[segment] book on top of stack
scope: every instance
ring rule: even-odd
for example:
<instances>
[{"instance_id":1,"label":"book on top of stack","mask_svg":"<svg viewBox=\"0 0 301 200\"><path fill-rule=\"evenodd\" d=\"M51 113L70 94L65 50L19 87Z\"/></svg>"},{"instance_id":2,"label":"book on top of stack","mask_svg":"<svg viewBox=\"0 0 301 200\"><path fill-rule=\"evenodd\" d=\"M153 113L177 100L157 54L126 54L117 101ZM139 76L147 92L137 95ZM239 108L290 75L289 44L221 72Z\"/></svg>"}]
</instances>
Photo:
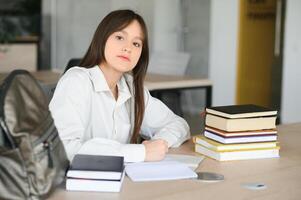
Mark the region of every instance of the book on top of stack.
<instances>
[{"instance_id":1,"label":"book on top of stack","mask_svg":"<svg viewBox=\"0 0 301 200\"><path fill-rule=\"evenodd\" d=\"M66 188L67 190L76 191L88 191L111 192L120 192L122 184L125 175L124 164L124 157L114 156L90 155L76 154L73 159L70 167L67 173Z\"/></svg>"},{"instance_id":2,"label":"book on top of stack","mask_svg":"<svg viewBox=\"0 0 301 200\"><path fill-rule=\"evenodd\" d=\"M206 108L205 130L203 135L196 136L194 139L195 145L195 151L220 161L231 160L239 160L263 158L270 158L279 157L279 142L277 142L277 134L276 125L277 111L256 105L248 104L244 105L238 105L222 106Z\"/></svg>"}]
</instances>

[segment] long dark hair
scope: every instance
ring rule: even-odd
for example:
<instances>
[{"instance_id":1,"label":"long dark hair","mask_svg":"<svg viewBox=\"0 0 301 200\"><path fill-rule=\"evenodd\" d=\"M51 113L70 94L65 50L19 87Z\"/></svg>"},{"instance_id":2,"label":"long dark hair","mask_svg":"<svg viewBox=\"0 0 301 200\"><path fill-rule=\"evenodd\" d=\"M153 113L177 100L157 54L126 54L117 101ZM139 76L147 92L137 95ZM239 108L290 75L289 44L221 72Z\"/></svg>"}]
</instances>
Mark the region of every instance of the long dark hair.
<instances>
[{"instance_id":1,"label":"long dark hair","mask_svg":"<svg viewBox=\"0 0 301 200\"><path fill-rule=\"evenodd\" d=\"M90 68L101 63L106 61L104 51L106 42L109 36L115 32L122 30L135 20L140 24L143 34L143 42L141 55L139 59L137 64L132 71L134 88L134 92L135 104L135 114L134 127L131 139L131 143L137 143L142 122L144 114L145 107L144 100L144 80L149 60L149 55L148 38L147 29L143 18L132 10L117 10L108 14L101 22L98 26L94 34L93 38L89 47L85 55L81 61L80 66Z\"/></svg>"}]
</instances>

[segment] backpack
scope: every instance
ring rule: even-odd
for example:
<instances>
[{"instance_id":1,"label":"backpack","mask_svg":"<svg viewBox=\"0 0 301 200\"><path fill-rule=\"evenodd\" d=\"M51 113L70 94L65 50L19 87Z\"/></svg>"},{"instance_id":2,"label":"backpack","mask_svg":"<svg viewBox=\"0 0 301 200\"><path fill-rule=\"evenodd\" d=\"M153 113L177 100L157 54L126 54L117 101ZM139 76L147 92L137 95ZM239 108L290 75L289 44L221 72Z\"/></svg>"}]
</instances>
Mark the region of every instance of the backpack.
<instances>
[{"instance_id":1,"label":"backpack","mask_svg":"<svg viewBox=\"0 0 301 200\"><path fill-rule=\"evenodd\" d=\"M3 82L0 89L0 199L44 199L54 188L64 180L65 174L69 164L64 147L59 137L48 107L49 100L47 98L38 82L34 79L30 73L24 70L14 70Z\"/></svg>"}]
</instances>

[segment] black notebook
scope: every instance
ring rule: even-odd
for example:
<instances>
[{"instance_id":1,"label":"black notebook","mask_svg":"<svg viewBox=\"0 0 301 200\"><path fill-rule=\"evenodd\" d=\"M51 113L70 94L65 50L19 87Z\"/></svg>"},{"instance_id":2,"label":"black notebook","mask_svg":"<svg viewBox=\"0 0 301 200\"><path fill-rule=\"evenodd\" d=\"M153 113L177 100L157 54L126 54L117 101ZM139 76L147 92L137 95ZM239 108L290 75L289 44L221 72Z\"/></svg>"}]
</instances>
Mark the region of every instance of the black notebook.
<instances>
[{"instance_id":1,"label":"black notebook","mask_svg":"<svg viewBox=\"0 0 301 200\"><path fill-rule=\"evenodd\" d=\"M251 104L247 104L243 105L237 105L221 106L206 108L206 112L215 115L227 118L232 118L230 119L239 118L260 117L269 116L275 116L277 115L277 111L275 110L260 106Z\"/></svg>"},{"instance_id":2,"label":"black notebook","mask_svg":"<svg viewBox=\"0 0 301 200\"><path fill-rule=\"evenodd\" d=\"M124 169L124 157L116 156L89 155L80 154L76 154L73 159L71 163L70 169L68 170L67 175L68 178L78 178L91 179L112 180L120 180Z\"/></svg>"}]
</instances>

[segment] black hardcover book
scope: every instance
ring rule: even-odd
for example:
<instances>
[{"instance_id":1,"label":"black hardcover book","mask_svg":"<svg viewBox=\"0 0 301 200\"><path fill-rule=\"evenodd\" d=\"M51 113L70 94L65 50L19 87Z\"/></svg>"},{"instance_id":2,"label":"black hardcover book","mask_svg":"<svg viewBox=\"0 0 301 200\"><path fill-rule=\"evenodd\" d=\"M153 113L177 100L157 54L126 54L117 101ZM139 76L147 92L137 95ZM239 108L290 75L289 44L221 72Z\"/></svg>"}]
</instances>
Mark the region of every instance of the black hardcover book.
<instances>
[{"instance_id":1,"label":"black hardcover book","mask_svg":"<svg viewBox=\"0 0 301 200\"><path fill-rule=\"evenodd\" d=\"M90 191L113 192L120 192L125 173L124 168L124 157L114 156L90 155L76 154L71 162L71 166L67 173L66 188L67 190L76 191Z\"/></svg>"},{"instance_id":2,"label":"black hardcover book","mask_svg":"<svg viewBox=\"0 0 301 200\"><path fill-rule=\"evenodd\" d=\"M124 157L114 156L91 155L78 154L76 154L73 159L71 165L70 170L92 171L103 171L118 172L122 172L124 167Z\"/></svg>"},{"instance_id":3,"label":"black hardcover book","mask_svg":"<svg viewBox=\"0 0 301 200\"><path fill-rule=\"evenodd\" d=\"M123 172L124 172L124 157L114 156L91 155L77 154L75 154L73 161L72 159L71 165L67 173L67 177L70 178L79 178L95 180L121 180Z\"/></svg>"},{"instance_id":4,"label":"black hardcover book","mask_svg":"<svg viewBox=\"0 0 301 200\"><path fill-rule=\"evenodd\" d=\"M206 112L211 114L223 117L230 118L241 118L256 117L271 116L275 116L277 115L277 111L275 110L260 106L251 104L245 104L243 105L235 105L221 106L206 108Z\"/></svg>"}]
</instances>

